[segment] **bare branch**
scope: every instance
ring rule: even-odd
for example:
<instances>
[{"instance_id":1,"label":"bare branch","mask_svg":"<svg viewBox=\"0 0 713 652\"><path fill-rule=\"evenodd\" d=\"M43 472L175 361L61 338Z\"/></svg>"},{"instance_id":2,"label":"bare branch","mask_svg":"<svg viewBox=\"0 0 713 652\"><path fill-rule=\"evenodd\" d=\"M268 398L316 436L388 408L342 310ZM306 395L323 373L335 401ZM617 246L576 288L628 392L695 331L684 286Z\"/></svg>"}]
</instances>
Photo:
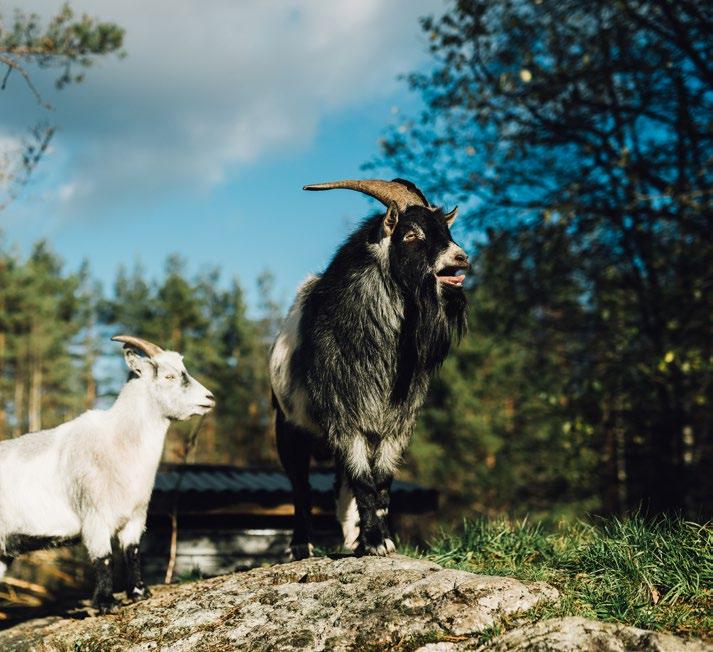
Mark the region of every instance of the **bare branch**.
<instances>
[{"instance_id":1,"label":"bare branch","mask_svg":"<svg viewBox=\"0 0 713 652\"><path fill-rule=\"evenodd\" d=\"M8 68L2 84L2 89L5 89L6 82L11 71L16 71L22 76L30 90L39 104L44 108L48 110L53 110L52 105L45 101L32 81L29 74L26 69L15 60L3 54L0 54L0 63L5 64Z\"/></svg>"}]
</instances>

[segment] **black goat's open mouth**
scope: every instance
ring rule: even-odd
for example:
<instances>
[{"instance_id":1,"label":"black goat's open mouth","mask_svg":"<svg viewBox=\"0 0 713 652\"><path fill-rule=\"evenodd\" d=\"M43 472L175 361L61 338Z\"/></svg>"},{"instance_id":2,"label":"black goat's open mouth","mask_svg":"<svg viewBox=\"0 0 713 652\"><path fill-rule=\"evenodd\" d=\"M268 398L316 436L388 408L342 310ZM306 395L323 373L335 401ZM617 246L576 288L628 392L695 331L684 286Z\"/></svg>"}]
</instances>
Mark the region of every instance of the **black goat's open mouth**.
<instances>
[{"instance_id":1,"label":"black goat's open mouth","mask_svg":"<svg viewBox=\"0 0 713 652\"><path fill-rule=\"evenodd\" d=\"M464 269L456 266L444 268L436 273L438 281L447 285L460 288L463 286L465 275Z\"/></svg>"}]
</instances>

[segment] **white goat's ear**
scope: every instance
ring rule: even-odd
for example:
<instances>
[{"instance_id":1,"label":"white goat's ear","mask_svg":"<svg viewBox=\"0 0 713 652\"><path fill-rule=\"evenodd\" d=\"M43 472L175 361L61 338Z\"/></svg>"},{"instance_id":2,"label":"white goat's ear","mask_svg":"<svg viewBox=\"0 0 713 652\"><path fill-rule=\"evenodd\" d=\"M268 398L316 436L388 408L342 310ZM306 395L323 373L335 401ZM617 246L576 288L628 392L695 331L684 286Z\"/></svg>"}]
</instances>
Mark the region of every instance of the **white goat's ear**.
<instances>
[{"instance_id":1,"label":"white goat's ear","mask_svg":"<svg viewBox=\"0 0 713 652\"><path fill-rule=\"evenodd\" d=\"M156 363L132 347L128 346L124 348L124 355L125 361L130 370L139 376L154 372L156 368Z\"/></svg>"},{"instance_id":2,"label":"white goat's ear","mask_svg":"<svg viewBox=\"0 0 713 652\"><path fill-rule=\"evenodd\" d=\"M393 233L398 222L399 214L398 208L396 202L391 202L386 213L382 224L382 228L384 237L390 237Z\"/></svg>"}]
</instances>

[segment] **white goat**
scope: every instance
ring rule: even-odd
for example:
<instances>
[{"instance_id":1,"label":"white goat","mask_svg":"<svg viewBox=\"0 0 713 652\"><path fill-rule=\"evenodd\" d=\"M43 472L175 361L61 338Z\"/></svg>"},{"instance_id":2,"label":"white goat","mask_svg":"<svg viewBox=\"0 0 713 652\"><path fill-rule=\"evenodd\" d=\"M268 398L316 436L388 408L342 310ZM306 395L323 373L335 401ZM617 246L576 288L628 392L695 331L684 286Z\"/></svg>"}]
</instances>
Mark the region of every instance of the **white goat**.
<instances>
[{"instance_id":1,"label":"white goat","mask_svg":"<svg viewBox=\"0 0 713 652\"><path fill-rule=\"evenodd\" d=\"M14 557L22 552L81 537L97 572L93 604L103 614L115 607L112 578L111 539L116 536L125 555L128 575L127 596L134 601L150 595L141 578L139 544L145 526L147 509L170 421L208 413L215 405L213 394L188 374L179 353L163 350L154 344L133 336L115 336L112 340L124 343L124 356L131 373L115 402L107 411L90 410L73 420L51 429L0 442L0 579Z\"/></svg>"}]
</instances>

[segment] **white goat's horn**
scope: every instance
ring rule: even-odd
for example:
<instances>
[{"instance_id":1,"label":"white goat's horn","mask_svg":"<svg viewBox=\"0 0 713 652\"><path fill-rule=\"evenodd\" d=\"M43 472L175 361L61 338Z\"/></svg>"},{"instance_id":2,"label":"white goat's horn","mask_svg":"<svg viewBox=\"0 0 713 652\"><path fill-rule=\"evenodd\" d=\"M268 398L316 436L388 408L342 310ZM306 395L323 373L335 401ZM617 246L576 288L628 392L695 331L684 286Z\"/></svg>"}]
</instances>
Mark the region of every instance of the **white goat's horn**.
<instances>
[{"instance_id":1,"label":"white goat's horn","mask_svg":"<svg viewBox=\"0 0 713 652\"><path fill-rule=\"evenodd\" d=\"M411 206L420 206L429 207L429 203L419 188L409 181L402 179L396 179L389 181L372 179L370 180L345 180L316 184L307 185L303 187L304 190L317 191L335 189L348 189L364 193L376 199L388 207L393 201L401 213Z\"/></svg>"},{"instance_id":2,"label":"white goat's horn","mask_svg":"<svg viewBox=\"0 0 713 652\"><path fill-rule=\"evenodd\" d=\"M128 346L138 349L143 352L149 357L154 357L158 354L163 352L162 348L148 341L138 337L127 335L118 335L111 337L112 341L121 342Z\"/></svg>"}]
</instances>

